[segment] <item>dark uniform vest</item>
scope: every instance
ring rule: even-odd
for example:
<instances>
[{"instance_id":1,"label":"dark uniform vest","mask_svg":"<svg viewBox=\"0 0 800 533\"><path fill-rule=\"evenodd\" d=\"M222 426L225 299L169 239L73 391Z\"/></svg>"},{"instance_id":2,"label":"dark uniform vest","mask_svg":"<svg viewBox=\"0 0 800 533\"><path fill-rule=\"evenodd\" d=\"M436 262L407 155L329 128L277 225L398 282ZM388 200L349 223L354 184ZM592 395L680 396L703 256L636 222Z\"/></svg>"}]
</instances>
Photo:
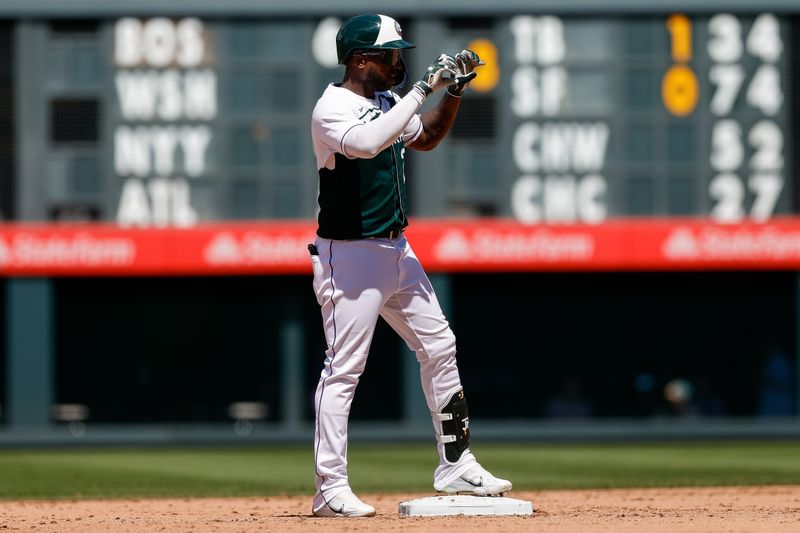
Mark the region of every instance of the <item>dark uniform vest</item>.
<instances>
[{"instance_id":1,"label":"dark uniform vest","mask_svg":"<svg viewBox=\"0 0 800 533\"><path fill-rule=\"evenodd\" d=\"M407 227L407 196L405 183L403 150L404 142L399 137L394 143L371 159L350 159L336 152L334 169L323 168L319 170L320 183L318 227L317 234L326 239L347 240L386 235L391 230L398 230Z\"/></svg>"}]
</instances>

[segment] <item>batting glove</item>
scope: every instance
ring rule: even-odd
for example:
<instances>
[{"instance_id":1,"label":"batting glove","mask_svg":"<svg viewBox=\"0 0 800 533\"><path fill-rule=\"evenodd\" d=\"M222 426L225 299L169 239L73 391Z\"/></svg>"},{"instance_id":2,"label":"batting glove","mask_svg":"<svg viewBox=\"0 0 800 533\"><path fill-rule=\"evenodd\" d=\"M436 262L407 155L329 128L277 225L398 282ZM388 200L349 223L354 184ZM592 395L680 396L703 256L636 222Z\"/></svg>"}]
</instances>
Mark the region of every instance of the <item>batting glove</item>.
<instances>
[{"instance_id":1,"label":"batting glove","mask_svg":"<svg viewBox=\"0 0 800 533\"><path fill-rule=\"evenodd\" d=\"M456 78L456 83L449 86L448 91L451 95L460 97L469 84L471 80L475 78L478 74L473 70L479 66L486 65L475 52L465 49L455 55L454 59L458 68L458 72Z\"/></svg>"},{"instance_id":2,"label":"batting glove","mask_svg":"<svg viewBox=\"0 0 800 533\"><path fill-rule=\"evenodd\" d=\"M415 83L414 87L423 92L426 97L433 93L450 85L457 83L458 70L458 66L454 58L446 54L441 54L434 63L429 66L424 75L422 80Z\"/></svg>"}]
</instances>

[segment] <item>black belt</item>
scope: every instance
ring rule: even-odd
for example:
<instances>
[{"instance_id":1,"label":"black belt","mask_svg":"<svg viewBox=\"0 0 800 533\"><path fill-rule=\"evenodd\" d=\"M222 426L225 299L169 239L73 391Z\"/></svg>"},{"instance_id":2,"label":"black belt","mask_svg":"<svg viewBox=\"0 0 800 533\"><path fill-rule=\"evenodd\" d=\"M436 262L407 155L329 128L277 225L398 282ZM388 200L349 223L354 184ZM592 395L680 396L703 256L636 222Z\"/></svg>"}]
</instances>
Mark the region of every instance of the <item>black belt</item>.
<instances>
[{"instance_id":1,"label":"black belt","mask_svg":"<svg viewBox=\"0 0 800 533\"><path fill-rule=\"evenodd\" d=\"M373 238L381 238L396 239L403 235L403 229L391 229L393 230L388 230L380 234L374 235Z\"/></svg>"}]
</instances>

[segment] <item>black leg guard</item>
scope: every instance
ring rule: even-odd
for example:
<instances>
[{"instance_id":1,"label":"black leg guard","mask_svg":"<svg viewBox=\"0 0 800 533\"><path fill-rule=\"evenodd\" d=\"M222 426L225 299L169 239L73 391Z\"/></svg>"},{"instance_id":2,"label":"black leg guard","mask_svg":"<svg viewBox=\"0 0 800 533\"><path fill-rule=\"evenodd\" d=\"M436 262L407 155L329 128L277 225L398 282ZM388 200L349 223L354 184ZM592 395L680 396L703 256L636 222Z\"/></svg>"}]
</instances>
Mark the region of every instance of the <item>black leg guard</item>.
<instances>
[{"instance_id":1,"label":"black leg guard","mask_svg":"<svg viewBox=\"0 0 800 533\"><path fill-rule=\"evenodd\" d=\"M442 433L439 437L439 442L443 443L445 448L445 457L447 461L453 463L457 462L463 453L468 447L470 442L469 421L468 409L463 389L455 393L441 412L437 414L442 426Z\"/></svg>"}]
</instances>

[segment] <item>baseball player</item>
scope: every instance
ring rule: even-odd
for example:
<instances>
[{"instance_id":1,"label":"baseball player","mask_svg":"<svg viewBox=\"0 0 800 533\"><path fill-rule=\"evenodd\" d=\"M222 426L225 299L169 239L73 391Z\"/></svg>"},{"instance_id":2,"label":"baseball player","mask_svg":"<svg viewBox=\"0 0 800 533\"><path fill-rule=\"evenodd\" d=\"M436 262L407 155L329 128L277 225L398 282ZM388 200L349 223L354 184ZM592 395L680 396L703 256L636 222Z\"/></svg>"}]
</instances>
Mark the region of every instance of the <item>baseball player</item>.
<instances>
[{"instance_id":1,"label":"baseball player","mask_svg":"<svg viewBox=\"0 0 800 533\"><path fill-rule=\"evenodd\" d=\"M436 433L439 464L434 473L434 488L441 492L494 496L511 490L511 482L494 477L479 464L471 452L467 406L456 363L455 338L445 318L427 276L404 235L408 211L404 169L405 148L427 151L436 147L453 125L464 89L475 76L474 67L484 64L474 52L465 49L454 57L441 54L402 99L390 90L408 79L401 52L415 46L403 39L400 25L389 16L373 14L353 17L342 25L336 37L338 59L346 68L342 83L328 85L313 111L311 128L320 182L317 240L309 247L313 269L313 286L322 314L324 331L328 347L315 397L316 420L314 448L317 492L313 500L314 516L373 516L376 510L352 494L347 475L348 417L356 386L364 369L377 319L381 315L417 355L424 393ZM419 107L435 92L446 93L432 110L419 114Z\"/></svg>"}]
</instances>

